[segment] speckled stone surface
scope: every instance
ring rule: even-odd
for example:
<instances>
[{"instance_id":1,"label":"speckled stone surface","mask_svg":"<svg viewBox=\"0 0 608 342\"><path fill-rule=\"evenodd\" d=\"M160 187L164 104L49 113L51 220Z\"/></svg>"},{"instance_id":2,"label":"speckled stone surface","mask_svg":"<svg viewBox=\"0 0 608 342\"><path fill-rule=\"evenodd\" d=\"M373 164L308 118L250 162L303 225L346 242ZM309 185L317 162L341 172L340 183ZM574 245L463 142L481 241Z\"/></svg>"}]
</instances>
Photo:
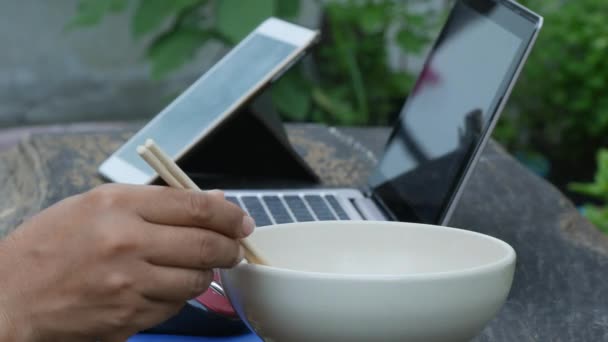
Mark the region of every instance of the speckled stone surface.
<instances>
[{"instance_id":1,"label":"speckled stone surface","mask_svg":"<svg viewBox=\"0 0 608 342\"><path fill-rule=\"evenodd\" d=\"M16 146L0 153L0 233L3 234L17 226L23 219L64 198L90 189L105 182L97 175L97 167L135 131L137 126L127 124L124 128L106 129L102 132L89 132L39 133L26 137ZM316 125L288 126L289 140L298 152L322 179L324 185L333 186L363 185L375 161L372 156L358 154L356 149L351 148L352 143L348 138L336 133L330 133L326 128Z\"/></svg>"},{"instance_id":2,"label":"speckled stone surface","mask_svg":"<svg viewBox=\"0 0 608 342\"><path fill-rule=\"evenodd\" d=\"M480 232L502 239L514 247L518 255L514 284L507 303L475 341L608 341L608 238L594 229L559 191L524 168L494 143L489 142L468 184L450 225ZM131 125L108 131L33 135L15 147L0 153L0 230L3 234L16 227L23 219L67 196L87 190L103 182L96 174L97 165L134 131L135 127ZM320 176L325 184L339 186L362 186L379 155L388 133L384 128L363 129L351 128L330 129L315 125L287 126L290 140L296 149Z\"/></svg>"}]
</instances>

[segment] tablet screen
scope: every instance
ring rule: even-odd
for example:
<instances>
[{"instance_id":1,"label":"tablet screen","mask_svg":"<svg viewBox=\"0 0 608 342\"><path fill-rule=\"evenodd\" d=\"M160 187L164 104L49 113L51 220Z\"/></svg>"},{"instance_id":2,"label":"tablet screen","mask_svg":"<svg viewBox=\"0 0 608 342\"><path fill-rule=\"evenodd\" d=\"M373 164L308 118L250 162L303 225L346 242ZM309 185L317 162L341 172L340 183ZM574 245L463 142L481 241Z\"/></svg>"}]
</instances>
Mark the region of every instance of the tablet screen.
<instances>
[{"instance_id":1,"label":"tablet screen","mask_svg":"<svg viewBox=\"0 0 608 342\"><path fill-rule=\"evenodd\" d=\"M136 147L144 143L146 139L153 138L159 146L171 156L176 158L203 134L202 128L209 127L217 120L224 115L249 92L257 86L276 68L284 62L298 47L284 41L280 41L264 35L256 33L246 39L234 49L158 115L117 152L116 156L151 178L156 173L136 154Z\"/></svg>"},{"instance_id":2,"label":"tablet screen","mask_svg":"<svg viewBox=\"0 0 608 342\"><path fill-rule=\"evenodd\" d=\"M399 220L435 223L441 222L441 216L447 206L482 140L489 132L491 124L496 115L536 30L536 23L493 0L464 0L457 2L441 34L429 55L417 83L411 93L391 136L383 157L371 181L374 193Z\"/></svg>"}]
</instances>

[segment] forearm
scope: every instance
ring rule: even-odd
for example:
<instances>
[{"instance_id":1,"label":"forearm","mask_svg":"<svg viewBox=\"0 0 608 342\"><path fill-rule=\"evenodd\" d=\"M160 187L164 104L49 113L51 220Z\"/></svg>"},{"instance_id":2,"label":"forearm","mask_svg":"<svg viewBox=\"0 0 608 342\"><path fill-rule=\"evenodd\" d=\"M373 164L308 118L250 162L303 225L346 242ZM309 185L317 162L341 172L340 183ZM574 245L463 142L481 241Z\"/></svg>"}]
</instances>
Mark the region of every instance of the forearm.
<instances>
[{"instance_id":1,"label":"forearm","mask_svg":"<svg viewBox=\"0 0 608 342\"><path fill-rule=\"evenodd\" d=\"M10 238L4 238L0 240L0 342L32 342L33 340L28 336L29 327L19 327L17 323L18 317L17 309L11 305L14 301L11 295L14 291L8 288L10 286L7 279L10 279L10 268L14 266L14 260L11 260L11 254L9 250Z\"/></svg>"}]
</instances>

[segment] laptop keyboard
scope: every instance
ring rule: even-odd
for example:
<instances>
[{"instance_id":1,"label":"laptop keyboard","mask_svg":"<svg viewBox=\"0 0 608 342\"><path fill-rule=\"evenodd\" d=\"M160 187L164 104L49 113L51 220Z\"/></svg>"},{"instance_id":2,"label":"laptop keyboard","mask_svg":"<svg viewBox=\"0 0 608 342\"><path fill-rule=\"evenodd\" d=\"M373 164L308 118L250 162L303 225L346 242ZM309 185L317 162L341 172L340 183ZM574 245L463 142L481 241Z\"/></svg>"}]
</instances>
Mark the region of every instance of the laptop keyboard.
<instances>
[{"instance_id":1,"label":"laptop keyboard","mask_svg":"<svg viewBox=\"0 0 608 342\"><path fill-rule=\"evenodd\" d=\"M251 217L255 220L257 225L261 226L270 225L272 224L272 222L264 207L258 198L254 196L245 196L241 198L246 209L249 213Z\"/></svg>"},{"instance_id":2,"label":"laptop keyboard","mask_svg":"<svg viewBox=\"0 0 608 342\"><path fill-rule=\"evenodd\" d=\"M319 220L323 221L324 220L335 220L336 218L331 211L329 207L325 202L321 196L311 195L306 195L305 198L306 201Z\"/></svg>"},{"instance_id":3,"label":"laptop keyboard","mask_svg":"<svg viewBox=\"0 0 608 342\"><path fill-rule=\"evenodd\" d=\"M313 221L315 220L311 213L305 204L303 199L298 196L285 196L284 199L286 203L289 207L297 222L302 222Z\"/></svg>"},{"instance_id":4,"label":"laptop keyboard","mask_svg":"<svg viewBox=\"0 0 608 342\"><path fill-rule=\"evenodd\" d=\"M340 220L349 220L349 217L336 198L332 195L327 195L329 196L325 196L326 199Z\"/></svg>"},{"instance_id":5,"label":"laptop keyboard","mask_svg":"<svg viewBox=\"0 0 608 342\"><path fill-rule=\"evenodd\" d=\"M274 219L277 224L285 223L289 223L294 221L289 213L288 209L284 206L282 202L278 196L262 196L263 201L270 212L271 215Z\"/></svg>"},{"instance_id":6,"label":"laptop keyboard","mask_svg":"<svg viewBox=\"0 0 608 342\"><path fill-rule=\"evenodd\" d=\"M255 221L257 226L267 226L267 225L297 222L337 220L349 220L349 217L334 195L306 195L302 196L296 195L286 195L282 196L272 195L254 196L256 195L244 195L239 197L231 196L227 196L226 199L246 210Z\"/></svg>"}]
</instances>

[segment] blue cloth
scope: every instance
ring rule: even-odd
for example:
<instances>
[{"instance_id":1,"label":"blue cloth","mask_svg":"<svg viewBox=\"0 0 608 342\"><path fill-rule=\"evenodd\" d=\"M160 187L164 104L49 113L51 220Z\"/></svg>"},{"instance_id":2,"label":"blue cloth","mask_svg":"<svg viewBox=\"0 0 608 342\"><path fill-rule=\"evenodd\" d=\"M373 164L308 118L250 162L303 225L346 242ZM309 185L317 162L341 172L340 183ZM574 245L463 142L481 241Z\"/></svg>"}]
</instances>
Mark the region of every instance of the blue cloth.
<instances>
[{"instance_id":1,"label":"blue cloth","mask_svg":"<svg viewBox=\"0 0 608 342\"><path fill-rule=\"evenodd\" d=\"M163 335L149 334L139 334L132 337L127 342L262 342L262 340L256 335L252 333L248 333L248 334L232 336L216 337L202 337L180 336Z\"/></svg>"}]
</instances>

